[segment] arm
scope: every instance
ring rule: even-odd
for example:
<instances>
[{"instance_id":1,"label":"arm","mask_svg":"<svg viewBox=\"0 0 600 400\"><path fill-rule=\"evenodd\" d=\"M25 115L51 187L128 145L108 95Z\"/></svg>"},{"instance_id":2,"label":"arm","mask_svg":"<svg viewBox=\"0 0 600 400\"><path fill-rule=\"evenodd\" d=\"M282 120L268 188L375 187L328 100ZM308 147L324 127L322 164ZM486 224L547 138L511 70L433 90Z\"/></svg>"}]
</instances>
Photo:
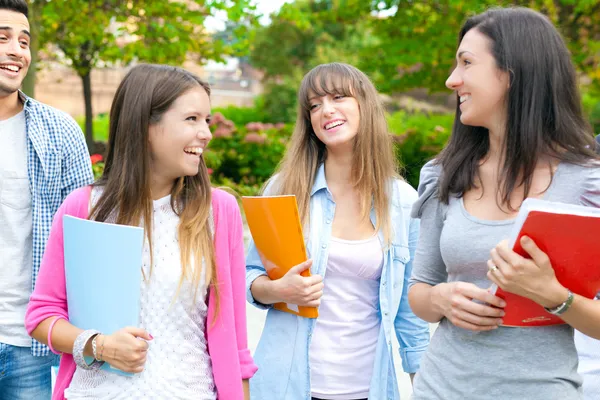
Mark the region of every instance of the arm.
<instances>
[{"instance_id":1,"label":"arm","mask_svg":"<svg viewBox=\"0 0 600 400\"><path fill-rule=\"evenodd\" d=\"M239 360L241 368L241 376L243 380L247 380L253 376L257 370L249 350L247 340L247 324L245 299L244 295L245 289L244 269L245 271L243 236L243 228L242 221L238 205L234 197L227 197L230 202L230 206L228 209L229 219L229 235L232 291L236 334Z\"/></svg>"},{"instance_id":2,"label":"arm","mask_svg":"<svg viewBox=\"0 0 600 400\"><path fill-rule=\"evenodd\" d=\"M55 215L34 291L31 297L26 314L25 325L29 334L41 343L48 344L48 331L51 323L57 318L62 318L53 327L51 339L54 349L60 352L71 354L75 340L83 330L69 323L64 264L63 218L72 202L81 201L79 197L70 197L61 206ZM139 372L146 360L147 343L136 338L140 337L151 341L151 336L141 329L133 328L127 328L112 335L98 337L98 344L104 347L103 359L112 365L126 372ZM91 341L87 342L83 355L92 356Z\"/></svg>"},{"instance_id":3,"label":"arm","mask_svg":"<svg viewBox=\"0 0 600 400\"><path fill-rule=\"evenodd\" d=\"M495 329L502 323L504 301L471 283L465 282L448 282L448 276L445 264L441 254L440 239L444 225L446 206L440 202L436 195L437 181L436 172L428 163L421 172L421 183L419 189L420 197L413 210L413 217L420 218L420 233L413 263L413 268L408 297L413 311L417 316L433 324L445 318L458 327L475 331L483 331ZM492 304L494 307L483 304Z\"/></svg>"},{"instance_id":4,"label":"arm","mask_svg":"<svg viewBox=\"0 0 600 400\"><path fill-rule=\"evenodd\" d=\"M77 188L91 184L94 180L89 153L83 133L75 121L69 116L65 116L63 127L65 130L63 142L63 152L61 178L61 189L62 199L65 199L68 194Z\"/></svg>"},{"instance_id":5,"label":"arm","mask_svg":"<svg viewBox=\"0 0 600 400\"><path fill-rule=\"evenodd\" d=\"M408 299L408 282L412 272L412 265L416 248L419 231L419 221L414 219L410 219L409 238L410 261L405 265L404 282L405 282L398 311L394 323L396 335L400 346L403 370L411 375L411 379L418 370L420 365L420 360L428 345L430 340L429 327L428 323L417 317L411 309Z\"/></svg>"}]
</instances>

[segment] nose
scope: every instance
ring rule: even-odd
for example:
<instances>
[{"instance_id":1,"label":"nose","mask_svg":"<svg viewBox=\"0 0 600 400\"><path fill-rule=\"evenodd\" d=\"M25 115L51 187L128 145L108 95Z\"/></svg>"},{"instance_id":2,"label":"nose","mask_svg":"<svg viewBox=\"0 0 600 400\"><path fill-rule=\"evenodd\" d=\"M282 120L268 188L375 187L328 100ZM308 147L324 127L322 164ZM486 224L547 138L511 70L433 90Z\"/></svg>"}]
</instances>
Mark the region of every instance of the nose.
<instances>
[{"instance_id":1,"label":"nose","mask_svg":"<svg viewBox=\"0 0 600 400\"><path fill-rule=\"evenodd\" d=\"M24 49L19 42L18 38L13 38L13 39L9 41L7 48L6 55L13 58L17 58L20 60L25 57L26 53L30 50Z\"/></svg>"},{"instance_id":2,"label":"nose","mask_svg":"<svg viewBox=\"0 0 600 400\"><path fill-rule=\"evenodd\" d=\"M455 68L450 75L446 81L446 87L450 89L451 90L458 90L458 89L462 83L462 78L461 78L457 68Z\"/></svg>"},{"instance_id":3,"label":"nose","mask_svg":"<svg viewBox=\"0 0 600 400\"><path fill-rule=\"evenodd\" d=\"M326 116L330 116L335 112L335 108L333 102L327 97L323 99L322 106L322 111L325 117Z\"/></svg>"},{"instance_id":4,"label":"nose","mask_svg":"<svg viewBox=\"0 0 600 400\"><path fill-rule=\"evenodd\" d=\"M207 123L204 124L202 124L198 130L197 135L198 139L205 141L208 143L212 138L212 133Z\"/></svg>"}]
</instances>

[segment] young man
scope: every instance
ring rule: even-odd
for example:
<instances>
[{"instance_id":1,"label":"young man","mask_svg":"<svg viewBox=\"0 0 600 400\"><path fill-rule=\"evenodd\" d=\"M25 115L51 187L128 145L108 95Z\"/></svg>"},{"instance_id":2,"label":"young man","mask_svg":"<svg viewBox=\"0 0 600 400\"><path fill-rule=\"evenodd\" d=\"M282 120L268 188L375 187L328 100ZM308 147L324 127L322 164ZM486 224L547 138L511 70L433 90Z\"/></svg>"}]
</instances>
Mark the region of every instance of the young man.
<instances>
[{"instance_id":1,"label":"young man","mask_svg":"<svg viewBox=\"0 0 600 400\"><path fill-rule=\"evenodd\" d=\"M29 98L19 91L31 61L27 0L0 0L0 400L49 399L51 394L50 366L56 363L57 357L49 352L48 348L32 340L25 331L24 320L27 305L37 274L54 213L70 191L92 182L93 177L89 155L82 132L73 119L64 113Z\"/></svg>"}]
</instances>

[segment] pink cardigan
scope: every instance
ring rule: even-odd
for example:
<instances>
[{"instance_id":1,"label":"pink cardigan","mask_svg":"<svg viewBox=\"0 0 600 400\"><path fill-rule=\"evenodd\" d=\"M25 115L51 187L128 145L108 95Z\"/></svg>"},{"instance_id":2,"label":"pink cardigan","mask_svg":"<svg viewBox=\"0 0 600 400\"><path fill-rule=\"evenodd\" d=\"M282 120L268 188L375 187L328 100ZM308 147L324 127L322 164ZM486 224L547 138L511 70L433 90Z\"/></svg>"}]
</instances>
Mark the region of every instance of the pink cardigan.
<instances>
[{"instance_id":1,"label":"pink cardigan","mask_svg":"<svg viewBox=\"0 0 600 400\"><path fill-rule=\"evenodd\" d=\"M247 346L246 308L245 301L245 265L242 222L238 206L234 197L223 191L213 188L212 201L215 224L215 248L220 291L220 311L215 323L212 322L215 311L214 293L210 291L207 321L207 333L208 349L212 364L214 380L219 400L234 400L243 399L242 380L251 378L257 370ZM65 200L55 215L36 285L29 304L25 321L26 329L30 333L44 320L53 316L61 316L68 319L68 307L66 294L63 247L63 215L71 215L87 219L91 187L87 186L72 192ZM52 400L64 400L64 390L69 386L76 368L72 355L64 354L61 359L57 380Z\"/></svg>"}]
</instances>

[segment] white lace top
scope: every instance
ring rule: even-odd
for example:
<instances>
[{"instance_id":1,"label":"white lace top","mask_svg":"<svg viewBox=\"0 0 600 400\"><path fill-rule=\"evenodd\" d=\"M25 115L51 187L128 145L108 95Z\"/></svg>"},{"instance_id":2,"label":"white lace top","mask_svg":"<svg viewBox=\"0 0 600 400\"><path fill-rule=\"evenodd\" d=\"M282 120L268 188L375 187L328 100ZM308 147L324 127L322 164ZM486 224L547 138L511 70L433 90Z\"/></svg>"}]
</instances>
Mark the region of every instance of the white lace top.
<instances>
[{"instance_id":1,"label":"white lace top","mask_svg":"<svg viewBox=\"0 0 600 400\"><path fill-rule=\"evenodd\" d=\"M70 385L65 391L65 396L68 400L85 399L178 399L211 400L217 399L205 333L207 311L206 298L206 286L204 280L194 303L194 292L190 281L184 281L178 296L176 297L181 271L181 263L177 232L179 218L170 207L170 196L154 201L153 236L154 265L150 280L141 282L140 321L139 326L147 330L154 338L150 343L144 371L133 376L125 376L103 371L88 371L77 368ZM147 243L144 247L144 257L143 268L145 276L149 276L150 255ZM98 190L94 189L92 200L97 199Z\"/></svg>"}]
</instances>

